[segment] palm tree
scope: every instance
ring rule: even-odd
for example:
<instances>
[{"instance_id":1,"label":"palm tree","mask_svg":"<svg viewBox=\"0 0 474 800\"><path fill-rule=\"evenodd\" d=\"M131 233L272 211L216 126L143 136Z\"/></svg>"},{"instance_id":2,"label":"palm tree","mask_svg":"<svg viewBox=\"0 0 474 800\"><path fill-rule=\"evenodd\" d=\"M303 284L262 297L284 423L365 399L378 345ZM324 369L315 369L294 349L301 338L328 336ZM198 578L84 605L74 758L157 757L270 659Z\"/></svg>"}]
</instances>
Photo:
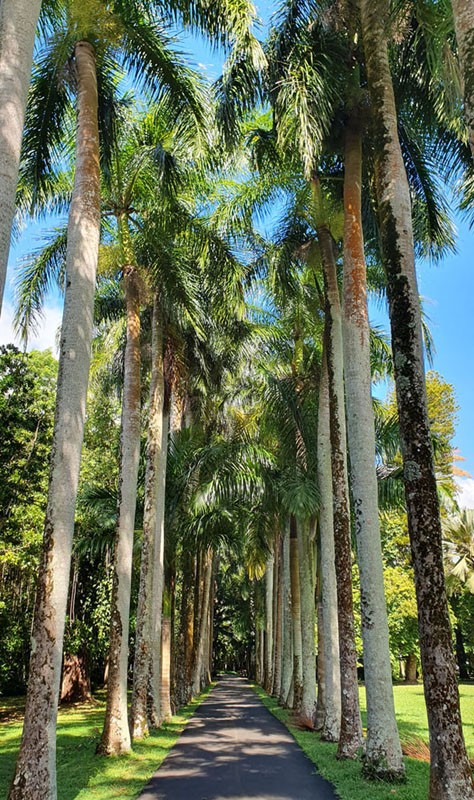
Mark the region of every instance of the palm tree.
<instances>
[{"instance_id":1,"label":"palm tree","mask_svg":"<svg viewBox=\"0 0 474 800\"><path fill-rule=\"evenodd\" d=\"M362 135L359 102L359 70L356 68L353 80L356 85L348 101L349 115L345 130L344 185L344 244L343 331L346 407L352 495L355 517L355 533L361 584L364 588L361 597L362 632L364 648L364 668L367 698L368 719L366 752L365 757L368 770L375 770L379 776L395 779L404 775L401 747L396 720L392 687L388 624L384 589L382 551L379 522L377 480L375 468L375 434L371 393L370 329L367 304L367 287L362 215Z\"/></svg>"},{"instance_id":2,"label":"palm tree","mask_svg":"<svg viewBox=\"0 0 474 800\"><path fill-rule=\"evenodd\" d=\"M128 634L133 544L140 450L141 410L140 368L141 364L140 337L140 291L138 271L131 238L128 219L123 211L118 220L123 262L122 271L124 275L126 307L126 342L124 360L120 468L119 475L118 514L113 573L106 715L102 737L98 750L102 754L117 754L129 751L131 746L128 718L127 696L128 648Z\"/></svg>"},{"instance_id":3,"label":"palm tree","mask_svg":"<svg viewBox=\"0 0 474 800\"><path fill-rule=\"evenodd\" d=\"M69 216L66 268L66 293L60 345L60 359L52 460L44 536L43 560L38 583L32 635L32 651L22 740L14 777L9 796L11 800L41 796L53 800L56 796L55 748L57 705L62 662L62 646L69 577L74 516L84 424L86 395L93 324L93 308L100 229L100 187L99 164L98 97L94 47L84 40L76 43L74 54L77 78L78 116L75 181Z\"/></svg>"},{"instance_id":4,"label":"palm tree","mask_svg":"<svg viewBox=\"0 0 474 800\"><path fill-rule=\"evenodd\" d=\"M390 8L385 0L376 3L361 0L361 22L375 138L375 171L383 256L387 279L397 395L404 462L404 479L419 615L421 658L430 732L431 756L430 800L472 798L474 793L462 732L443 567L441 526L427 408L423 356L421 317L416 275L410 191L399 139L397 113L388 54L387 30Z\"/></svg>"},{"instance_id":5,"label":"palm tree","mask_svg":"<svg viewBox=\"0 0 474 800\"><path fill-rule=\"evenodd\" d=\"M464 93L464 114L467 127L471 152L474 159L474 78L472 70L471 58L474 41L474 0L452 0L452 8L454 16L454 23L461 67Z\"/></svg>"},{"instance_id":6,"label":"palm tree","mask_svg":"<svg viewBox=\"0 0 474 800\"><path fill-rule=\"evenodd\" d=\"M313 181L315 201L315 219L324 277L326 306L325 313L326 324L325 337L328 371L332 476L334 511L335 564L338 577L337 589L338 605L339 649L341 669L341 727L338 751L339 757L354 758L362 743L362 730L359 707L357 681L357 659L355 647L352 596L352 565L346 441L346 430L343 373L342 312L340 302L333 239L319 180L316 176Z\"/></svg>"},{"instance_id":7,"label":"palm tree","mask_svg":"<svg viewBox=\"0 0 474 800\"><path fill-rule=\"evenodd\" d=\"M25 139L24 181L29 177L35 204L44 202L53 181L51 148L59 148L66 112L74 98L64 86L64 65L73 53L76 72L78 124L75 180L69 215L66 268L66 293L62 329L53 455L45 530L43 564L37 593L31 666L22 743L10 794L11 798L40 796L56 798L55 734L63 636L77 488L83 431L93 323L94 296L100 228L99 126L104 132L105 121L103 115L99 124L98 85L107 101L107 114L114 110L110 103L113 82L109 79L107 51L117 53L116 31L121 30L120 40L125 63L134 68L142 65L141 79L153 88L160 84L173 88L172 98L179 110L185 101L187 110L199 120L200 106L188 69L174 56L156 25L133 4L119 7L118 16L94 3L84 15L76 3L60 9L57 30L47 31L42 57L35 72ZM96 38L101 31L106 32L103 40ZM29 767L33 762L37 767L33 773Z\"/></svg>"},{"instance_id":8,"label":"palm tree","mask_svg":"<svg viewBox=\"0 0 474 800\"><path fill-rule=\"evenodd\" d=\"M474 595L474 511L470 509L463 509L456 517L447 519L443 527L443 537L445 556L445 562L448 584L458 583L465 584L469 591Z\"/></svg>"},{"instance_id":9,"label":"palm tree","mask_svg":"<svg viewBox=\"0 0 474 800\"><path fill-rule=\"evenodd\" d=\"M0 314L2 305L10 245L11 231L15 207L15 196L18 177L25 110L27 101L33 55L33 50L37 24L41 8L41 0L3 0L0 7L0 220Z\"/></svg>"},{"instance_id":10,"label":"palm tree","mask_svg":"<svg viewBox=\"0 0 474 800\"><path fill-rule=\"evenodd\" d=\"M324 698L324 718L320 736L323 740L335 742L339 741L341 722L341 685L337 606L337 581L335 565L334 523L333 517L329 393L327 365L324 353L321 371L318 416L318 481L321 498L319 517L319 531L322 589L321 587L322 634L324 645L323 650Z\"/></svg>"}]
</instances>

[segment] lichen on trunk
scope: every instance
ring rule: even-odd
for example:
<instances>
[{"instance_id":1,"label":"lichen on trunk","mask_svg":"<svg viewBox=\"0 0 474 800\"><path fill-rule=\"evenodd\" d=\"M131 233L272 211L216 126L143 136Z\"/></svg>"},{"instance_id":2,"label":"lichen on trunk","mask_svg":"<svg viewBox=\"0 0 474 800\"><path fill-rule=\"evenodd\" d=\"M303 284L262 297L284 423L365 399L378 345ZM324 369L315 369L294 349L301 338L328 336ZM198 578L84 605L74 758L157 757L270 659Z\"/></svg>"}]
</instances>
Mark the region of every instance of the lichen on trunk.
<instances>
[{"instance_id":1,"label":"lichen on trunk","mask_svg":"<svg viewBox=\"0 0 474 800\"><path fill-rule=\"evenodd\" d=\"M430 735L431 762L430 767L430 800L470 800L474 795L471 773L462 732L458 691L444 576L441 525L426 396L420 305L416 274L410 192L398 135L397 114L389 62L386 34L390 11L388 0L361 0L361 15L368 82L372 104L372 135L375 153L375 178L384 265L386 273L395 371L395 378L403 456L405 492L418 607L421 661Z\"/></svg>"}]
</instances>

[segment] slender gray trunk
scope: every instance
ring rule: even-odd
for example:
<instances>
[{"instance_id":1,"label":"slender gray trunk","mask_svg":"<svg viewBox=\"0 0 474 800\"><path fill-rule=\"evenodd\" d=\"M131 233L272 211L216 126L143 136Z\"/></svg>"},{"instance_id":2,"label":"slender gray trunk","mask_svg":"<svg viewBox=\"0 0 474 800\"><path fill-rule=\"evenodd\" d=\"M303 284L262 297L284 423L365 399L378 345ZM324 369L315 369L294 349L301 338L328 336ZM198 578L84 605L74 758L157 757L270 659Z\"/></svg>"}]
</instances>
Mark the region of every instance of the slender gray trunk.
<instances>
[{"instance_id":1,"label":"slender gray trunk","mask_svg":"<svg viewBox=\"0 0 474 800\"><path fill-rule=\"evenodd\" d=\"M316 608L317 618L317 670L316 674L317 682L317 700L315 722L315 729L322 732L326 716L326 697L324 667L324 635L322 617L320 567L318 563L317 592L317 604ZM318 550L320 554L320 546Z\"/></svg>"},{"instance_id":2,"label":"slender gray trunk","mask_svg":"<svg viewBox=\"0 0 474 800\"><path fill-rule=\"evenodd\" d=\"M421 314L415 264L410 191L398 136L398 122L389 61L386 33L390 10L388 0L361 0L361 15L368 82L372 106L376 188L384 265L386 272L395 372L395 378L403 455L405 492L417 598L422 670L430 736L431 761L430 768L430 800L471 800L474 796L471 772L463 737L456 672L444 578L441 524L427 405L423 355Z\"/></svg>"},{"instance_id":3,"label":"slender gray trunk","mask_svg":"<svg viewBox=\"0 0 474 800\"><path fill-rule=\"evenodd\" d=\"M367 734L364 769L368 773L382 779L397 779L404 775L402 753L396 720L392 684L388 625L384 587L382 552L378 508L378 490L375 466L375 433L371 390L370 331L367 303L366 269L362 223L361 193L362 179L362 140L358 121L354 116L346 126L344 201L344 301L343 327L346 404L351 480L358 562L360 575L362 630L365 681L367 701Z\"/></svg>"},{"instance_id":4,"label":"slender gray trunk","mask_svg":"<svg viewBox=\"0 0 474 800\"><path fill-rule=\"evenodd\" d=\"M3 0L0 4L0 311L1 313L10 245L11 231L15 208L15 199L18 177L24 121L31 71L35 36L42 0Z\"/></svg>"},{"instance_id":5,"label":"slender gray trunk","mask_svg":"<svg viewBox=\"0 0 474 800\"><path fill-rule=\"evenodd\" d=\"M282 553L283 541L280 533L276 539L275 548L276 553L275 564L276 574L275 578L276 594L275 633L274 661L273 684L272 694L278 698L280 694L282 671L282 666L283 628L283 576Z\"/></svg>"},{"instance_id":6,"label":"slender gray trunk","mask_svg":"<svg viewBox=\"0 0 474 800\"><path fill-rule=\"evenodd\" d=\"M292 515L290 518L290 573L291 595L291 606L293 641L293 700L292 707L299 712L301 705L303 682L302 643L301 614L301 599L298 543L297 534L297 524L295 519Z\"/></svg>"},{"instance_id":7,"label":"slender gray trunk","mask_svg":"<svg viewBox=\"0 0 474 800\"><path fill-rule=\"evenodd\" d=\"M153 310L152 333L152 361L149 403L143 529L139 594L137 612L135 654L133 676L133 686L130 727L133 740L142 738L148 733L148 693L153 647L152 640L153 618L161 613L161 607L156 609L154 601L153 584L154 569L160 558L160 545L158 541L158 554L155 549L156 532L160 524L158 520L158 507L162 490L160 469L163 456L162 448L164 403L163 344L163 337L160 316L159 301L155 296Z\"/></svg>"},{"instance_id":8,"label":"slender gray trunk","mask_svg":"<svg viewBox=\"0 0 474 800\"><path fill-rule=\"evenodd\" d=\"M326 218L320 218L321 194L319 181L316 177L314 184L317 215L317 230L323 268L326 296L326 329L325 340L328 370L333 501L333 513L337 583L339 643L341 675L341 728L338 752L339 758L355 758L363 742L358 692L357 671L352 590L352 559L347 460L343 364L342 316L332 235Z\"/></svg>"},{"instance_id":9,"label":"slender gray trunk","mask_svg":"<svg viewBox=\"0 0 474 800\"><path fill-rule=\"evenodd\" d=\"M324 644L323 655L324 663L323 667L325 686L325 716L321 734L323 740L335 742L339 740L341 724L341 685L339 651L337 581L336 575L333 513L329 397L328 375L326 355L324 352L321 372L318 419L318 479L320 494L319 528L321 569L321 613Z\"/></svg>"},{"instance_id":10,"label":"slender gray trunk","mask_svg":"<svg viewBox=\"0 0 474 800\"><path fill-rule=\"evenodd\" d=\"M298 533L298 545L300 577L301 611L302 654L302 673L303 677L300 715L305 722L312 727L314 726L316 710L316 667L315 644L315 591L314 548L310 536L310 527L308 522L298 521L297 525Z\"/></svg>"},{"instance_id":11,"label":"slender gray trunk","mask_svg":"<svg viewBox=\"0 0 474 800\"><path fill-rule=\"evenodd\" d=\"M140 445L140 301L136 269L130 267L125 270L125 290L127 310L127 332L124 365L124 378L121 429L121 447L118 504L118 517L114 556L109 653L109 671L105 720L101 741L96 751L103 755L116 755L131 751L131 741L128 717L127 687L128 667L128 643L134 535Z\"/></svg>"},{"instance_id":12,"label":"slender gray trunk","mask_svg":"<svg viewBox=\"0 0 474 800\"><path fill-rule=\"evenodd\" d=\"M273 649L273 606L274 562L273 552L268 558L266 563L265 580L265 664L264 687L267 692L271 693L272 687Z\"/></svg>"},{"instance_id":13,"label":"slender gray trunk","mask_svg":"<svg viewBox=\"0 0 474 800\"><path fill-rule=\"evenodd\" d=\"M162 628L160 673L161 677L160 690L160 709L162 721L168 721L172 718L171 699L171 639L171 621L169 617L163 615L162 620Z\"/></svg>"},{"instance_id":14,"label":"slender gray trunk","mask_svg":"<svg viewBox=\"0 0 474 800\"><path fill-rule=\"evenodd\" d=\"M151 606L152 619L151 632L151 651L149 681L149 687L150 691L148 701L150 720L153 727L159 727L166 717L160 706L161 688L161 667L162 619L164 583L165 511L167 462L169 431L169 414L165 412L162 416L161 431L161 445L158 457L158 478L154 540L154 555L152 567L152 583Z\"/></svg>"},{"instance_id":15,"label":"slender gray trunk","mask_svg":"<svg viewBox=\"0 0 474 800\"><path fill-rule=\"evenodd\" d=\"M202 678L205 650L207 638L212 576L212 555L210 551L204 555L203 598L202 606L200 614L199 636L196 651L193 680L193 695L197 696L200 692L202 688Z\"/></svg>"},{"instance_id":16,"label":"slender gray trunk","mask_svg":"<svg viewBox=\"0 0 474 800\"><path fill-rule=\"evenodd\" d=\"M284 706L288 704L290 689L292 681L293 671L292 629L291 606L290 560L289 524L285 524L283 532L281 564L282 584L282 603L283 607L282 618L282 643L283 641L282 654L281 684L280 691L280 704Z\"/></svg>"},{"instance_id":17,"label":"slender gray trunk","mask_svg":"<svg viewBox=\"0 0 474 800\"><path fill-rule=\"evenodd\" d=\"M95 56L92 45L80 41L75 49L78 90L77 150L74 188L69 215L66 269L66 291L61 336L56 410L42 560L37 587L28 688L22 740L14 777L9 796L10 800L55 800L57 796L56 779L56 724L62 662L62 652L77 491L84 426L93 324L94 296L100 232L100 187L97 83Z\"/></svg>"}]
</instances>

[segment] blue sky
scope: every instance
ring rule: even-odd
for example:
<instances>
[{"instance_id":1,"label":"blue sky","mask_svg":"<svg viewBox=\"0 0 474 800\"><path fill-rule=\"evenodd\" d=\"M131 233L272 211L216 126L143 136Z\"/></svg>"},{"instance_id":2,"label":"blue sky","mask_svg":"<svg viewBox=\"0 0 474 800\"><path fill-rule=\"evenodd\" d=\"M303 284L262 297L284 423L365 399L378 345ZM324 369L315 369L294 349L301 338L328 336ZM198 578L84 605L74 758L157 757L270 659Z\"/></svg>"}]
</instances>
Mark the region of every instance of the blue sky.
<instances>
[{"instance_id":1,"label":"blue sky","mask_svg":"<svg viewBox=\"0 0 474 800\"><path fill-rule=\"evenodd\" d=\"M474 235L462 219L457 219L458 234L457 253L450 255L439 264L421 263L418 268L420 292L425 301L425 310L429 317L436 348L434 367L447 380L453 384L460 407L455 444L464 458L463 468L474 475L474 423L473 417L474 394L474 361L473 357L474 327ZM12 247L4 308L0 325L0 343L12 340L11 323L13 311L13 279L19 259L26 253L38 246L39 226L35 225L24 231L20 240ZM208 46L192 37L185 37L183 47L204 70L211 80L220 74L222 59L221 53L212 52ZM37 338L32 340L32 346L43 347L52 346L61 317L61 304L58 296L52 296L48 302L44 323ZM463 482L465 492L470 504L474 508L474 479ZM375 306L370 309L373 321L382 322L388 328L388 317ZM266 2L257 4L264 23L268 21L270 5Z\"/></svg>"}]
</instances>

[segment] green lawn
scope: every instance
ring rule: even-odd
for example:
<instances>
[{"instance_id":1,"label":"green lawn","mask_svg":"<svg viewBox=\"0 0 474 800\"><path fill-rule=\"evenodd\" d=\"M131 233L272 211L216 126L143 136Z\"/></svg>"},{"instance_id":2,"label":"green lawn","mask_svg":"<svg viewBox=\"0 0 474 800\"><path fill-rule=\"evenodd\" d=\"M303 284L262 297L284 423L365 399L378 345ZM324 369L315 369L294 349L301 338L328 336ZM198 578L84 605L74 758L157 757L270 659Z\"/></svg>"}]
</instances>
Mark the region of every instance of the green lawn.
<instances>
[{"instance_id":1,"label":"green lawn","mask_svg":"<svg viewBox=\"0 0 474 800\"><path fill-rule=\"evenodd\" d=\"M398 800L426 800L428 792L429 767L427 763L406 758L407 783L394 785L378 782L370 782L362 779L360 762L337 761L335 757L337 745L321 742L316 734L306 731L302 731L292 725L289 712L280 708L275 700L267 696L258 686L254 688L270 711L287 726L303 750L315 764L321 774L333 783L342 800L389 800L394 797ZM399 686L394 687L397 718L402 739L416 736L427 739L428 735L426 714L421 686ZM470 756L474 758L474 684L461 684L460 689L462 711L466 741ZM365 724L365 690L361 687L360 694L363 718Z\"/></svg>"},{"instance_id":2,"label":"green lawn","mask_svg":"<svg viewBox=\"0 0 474 800\"><path fill-rule=\"evenodd\" d=\"M113 800L117 798L129 800L135 797L165 758L199 704L209 692L210 688L197 699L184 708L168 723L141 742L134 745L134 752L128 756L109 758L95 756L95 749L100 737L104 715L104 703L101 699L96 705L83 705L59 711L58 727L58 800ZM5 798L13 773L15 760L21 733L21 715L18 701L0 699L0 797Z\"/></svg>"},{"instance_id":3,"label":"green lawn","mask_svg":"<svg viewBox=\"0 0 474 800\"><path fill-rule=\"evenodd\" d=\"M113 800L119 798L130 800L135 797L163 760L208 690L198 699L182 710L171 722L137 745L131 756L108 759L94 756L103 721L104 709L103 699L93 706L85 705L60 711L58 727L58 800ZM360 763L335 761L336 746L320 742L316 734L299 730L290 724L290 714L278 706L275 700L256 687L256 691L273 714L288 726L295 738L323 775L333 782L342 800L427 800L428 764L407 758L407 783L403 785L391 785L366 782L360 776ZM0 796L5 798L12 775L21 731L21 700L0 700ZM416 736L428 739L427 723L421 686L396 686L394 690L397 714L402 739ZM465 735L470 755L474 758L474 685L462 684L460 689ZM361 688L361 704L365 715L365 691Z\"/></svg>"}]
</instances>

